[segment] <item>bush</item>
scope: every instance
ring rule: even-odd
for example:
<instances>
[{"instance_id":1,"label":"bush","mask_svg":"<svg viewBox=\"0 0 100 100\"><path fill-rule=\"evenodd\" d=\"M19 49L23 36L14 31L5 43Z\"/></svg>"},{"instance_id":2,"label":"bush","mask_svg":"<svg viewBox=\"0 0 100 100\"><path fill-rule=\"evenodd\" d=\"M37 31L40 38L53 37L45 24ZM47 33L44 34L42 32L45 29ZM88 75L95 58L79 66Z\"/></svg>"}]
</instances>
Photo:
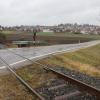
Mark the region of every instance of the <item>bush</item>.
<instances>
[{"instance_id":1,"label":"bush","mask_svg":"<svg viewBox=\"0 0 100 100\"><path fill-rule=\"evenodd\" d=\"M6 38L5 34L1 33L0 34L0 42L4 42L6 39Z\"/></svg>"},{"instance_id":2,"label":"bush","mask_svg":"<svg viewBox=\"0 0 100 100\"><path fill-rule=\"evenodd\" d=\"M0 32L0 37L3 36L4 36L6 35Z\"/></svg>"},{"instance_id":3,"label":"bush","mask_svg":"<svg viewBox=\"0 0 100 100\"><path fill-rule=\"evenodd\" d=\"M74 32L74 34L83 34L79 32L78 32Z\"/></svg>"}]
</instances>

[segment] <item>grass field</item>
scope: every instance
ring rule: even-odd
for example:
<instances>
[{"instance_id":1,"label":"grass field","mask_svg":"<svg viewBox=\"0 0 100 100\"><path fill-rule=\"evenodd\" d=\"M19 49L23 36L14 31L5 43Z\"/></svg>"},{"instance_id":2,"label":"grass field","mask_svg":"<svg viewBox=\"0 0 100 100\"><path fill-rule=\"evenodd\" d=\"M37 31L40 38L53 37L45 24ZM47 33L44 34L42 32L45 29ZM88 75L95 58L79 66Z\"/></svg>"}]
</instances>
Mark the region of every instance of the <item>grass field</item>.
<instances>
[{"instance_id":1,"label":"grass field","mask_svg":"<svg viewBox=\"0 0 100 100\"><path fill-rule=\"evenodd\" d=\"M88 35L90 34L84 35L86 34L82 35L84 34L79 34L65 33L39 33L37 37L37 39L41 39L45 41L46 41L52 45L55 44L68 44L75 43L79 43L79 40L81 42L85 42L93 40L100 40L100 35Z\"/></svg>"},{"instance_id":2,"label":"grass field","mask_svg":"<svg viewBox=\"0 0 100 100\"><path fill-rule=\"evenodd\" d=\"M38 32L37 35L48 36L57 36L62 37L60 36L69 37L78 37L82 38L80 37L87 38L96 39L100 39L100 35L94 35L84 34L80 34L66 33L61 33L47 32ZM9 31L2 31L2 33L10 35L8 34L24 34L22 33L29 34L33 34L28 32L23 32Z\"/></svg>"},{"instance_id":3,"label":"grass field","mask_svg":"<svg viewBox=\"0 0 100 100\"><path fill-rule=\"evenodd\" d=\"M7 34L13 34L18 32L12 31L2 31L2 33Z\"/></svg>"},{"instance_id":4,"label":"grass field","mask_svg":"<svg viewBox=\"0 0 100 100\"><path fill-rule=\"evenodd\" d=\"M96 77L100 77L100 44L89 48L79 50L75 52L71 52L58 55L47 58L41 61L41 63L48 64L52 66L60 66L74 70L90 75Z\"/></svg>"},{"instance_id":5,"label":"grass field","mask_svg":"<svg viewBox=\"0 0 100 100\"><path fill-rule=\"evenodd\" d=\"M36 34L38 35L37 36L36 40L39 41L45 41L45 42L49 44L47 45L62 44L66 44L79 43L79 40L81 42L85 42L93 40L100 40L100 35L84 35L86 34L82 35L84 34L79 34L65 33L59 33L45 32L40 32ZM28 41L32 41L33 40L32 36L33 38L33 34L28 32L29 33L23 32L25 33L21 32L12 32L12 30L10 34L10 31L6 31L4 32L6 39L5 37L6 41L9 41L19 40L23 39Z\"/></svg>"},{"instance_id":6,"label":"grass field","mask_svg":"<svg viewBox=\"0 0 100 100\"><path fill-rule=\"evenodd\" d=\"M61 33L47 32L40 32L36 34L39 34L37 35L48 36L52 36L65 37L73 37L78 38L76 37L85 38L96 39L100 39L100 35L95 35L85 34L81 34L67 33Z\"/></svg>"},{"instance_id":7,"label":"grass field","mask_svg":"<svg viewBox=\"0 0 100 100\"><path fill-rule=\"evenodd\" d=\"M53 32L40 32L36 34L39 35L51 36L55 35L55 33Z\"/></svg>"}]
</instances>

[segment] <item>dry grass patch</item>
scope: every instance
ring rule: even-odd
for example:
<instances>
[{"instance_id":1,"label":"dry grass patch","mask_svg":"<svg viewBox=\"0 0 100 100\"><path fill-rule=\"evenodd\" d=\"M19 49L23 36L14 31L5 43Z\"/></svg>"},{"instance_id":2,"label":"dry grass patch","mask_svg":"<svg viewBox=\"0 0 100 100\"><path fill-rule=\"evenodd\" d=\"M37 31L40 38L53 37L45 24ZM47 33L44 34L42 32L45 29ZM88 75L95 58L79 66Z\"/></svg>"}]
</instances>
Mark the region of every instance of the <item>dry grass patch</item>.
<instances>
[{"instance_id":1,"label":"dry grass patch","mask_svg":"<svg viewBox=\"0 0 100 100\"><path fill-rule=\"evenodd\" d=\"M36 64L33 64L33 65L21 68L17 70L17 73L27 82L34 88L41 87L41 82L45 81L46 80L51 79L55 77L56 77L52 72L46 73L46 71L42 69L44 68Z\"/></svg>"},{"instance_id":2,"label":"dry grass patch","mask_svg":"<svg viewBox=\"0 0 100 100\"><path fill-rule=\"evenodd\" d=\"M81 72L95 77L100 77L100 44L98 45L84 49L79 50L75 52L70 52L62 54L57 55L55 56L49 57L40 61L41 63L48 64L52 66L57 65L57 66L61 66L67 68Z\"/></svg>"},{"instance_id":3,"label":"dry grass patch","mask_svg":"<svg viewBox=\"0 0 100 100\"><path fill-rule=\"evenodd\" d=\"M22 87L24 86L19 83L19 82L13 75L9 74L9 75L0 76L0 100L36 100L35 96L33 96L30 94L28 94L30 93L26 91L25 87Z\"/></svg>"}]
</instances>

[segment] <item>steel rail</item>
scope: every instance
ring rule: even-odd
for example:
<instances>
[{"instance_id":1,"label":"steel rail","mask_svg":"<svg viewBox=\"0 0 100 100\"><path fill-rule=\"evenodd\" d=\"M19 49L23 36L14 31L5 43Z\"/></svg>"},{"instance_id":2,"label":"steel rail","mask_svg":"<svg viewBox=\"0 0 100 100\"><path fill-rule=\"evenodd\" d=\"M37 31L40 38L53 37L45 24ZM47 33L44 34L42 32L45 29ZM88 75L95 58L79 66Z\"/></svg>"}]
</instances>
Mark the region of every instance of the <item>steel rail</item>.
<instances>
[{"instance_id":1,"label":"steel rail","mask_svg":"<svg viewBox=\"0 0 100 100\"><path fill-rule=\"evenodd\" d=\"M77 85L81 91L85 91L100 98L100 90L92 86L80 81L69 76L57 71L52 68L50 68L46 65L40 63L36 61L33 61L30 59L21 55L11 51L13 53L16 55L17 55L25 59L26 59L32 63L35 63L41 66L46 70L52 71L52 72L56 74L60 77L67 81L71 81L70 82Z\"/></svg>"},{"instance_id":2,"label":"steel rail","mask_svg":"<svg viewBox=\"0 0 100 100\"><path fill-rule=\"evenodd\" d=\"M42 64L35 61L34 63L38 64L45 67L43 68L48 71L48 70L51 71L56 74L60 77L67 81L68 81L73 84L75 84L79 87L80 91L85 91L91 94L97 96L100 100L100 90L92 86L78 80L71 77L60 72L53 69L54 68L50 68L47 66Z\"/></svg>"},{"instance_id":3,"label":"steel rail","mask_svg":"<svg viewBox=\"0 0 100 100\"><path fill-rule=\"evenodd\" d=\"M15 76L21 83L22 84L34 95L35 95L41 100L46 100L37 92L24 80L15 72L12 68L5 60L5 58L4 60L1 56L0 59L8 66L6 66L9 71L14 75L15 75Z\"/></svg>"},{"instance_id":4,"label":"steel rail","mask_svg":"<svg viewBox=\"0 0 100 100\"><path fill-rule=\"evenodd\" d=\"M94 87L80 81L71 77L69 77L69 76L55 70L51 68L48 68L48 71L49 70L53 72L62 78L67 81L68 80L72 83L78 85L76 86L80 87L81 92L83 89L83 91L87 91L89 93L94 95L98 97L100 96L100 90ZM47 69L46 69L46 70L47 70Z\"/></svg>"}]
</instances>

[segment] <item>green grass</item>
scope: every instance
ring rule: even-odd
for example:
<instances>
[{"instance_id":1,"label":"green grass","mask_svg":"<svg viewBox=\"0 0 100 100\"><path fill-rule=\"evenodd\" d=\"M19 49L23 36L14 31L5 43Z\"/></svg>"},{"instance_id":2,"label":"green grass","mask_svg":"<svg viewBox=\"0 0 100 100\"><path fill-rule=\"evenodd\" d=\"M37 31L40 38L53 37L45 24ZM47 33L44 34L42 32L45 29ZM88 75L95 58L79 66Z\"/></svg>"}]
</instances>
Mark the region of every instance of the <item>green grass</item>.
<instances>
[{"instance_id":1,"label":"green grass","mask_svg":"<svg viewBox=\"0 0 100 100\"><path fill-rule=\"evenodd\" d=\"M15 34L26 33L24 34L28 33L26 34L32 34L32 32L23 32L11 31L2 31L2 33L7 34ZM39 32L36 34L41 35L54 35L56 33L50 32Z\"/></svg>"},{"instance_id":2,"label":"green grass","mask_svg":"<svg viewBox=\"0 0 100 100\"><path fill-rule=\"evenodd\" d=\"M84 34L67 34L64 36L67 36L72 37L70 36L75 37L80 37L93 39L100 39L100 35L96 35Z\"/></svg>"},{"instance_id":3,"label":"green grass","mask_svg":"<svg viewBox=\"0 0 100 100\"><path fill-rule=\"evenodd\" d=\"M16 32L14 31L2 31L2 33L7 34L14 34Z\"/></svg>"},{"instance_id":4,"label":"green grass","mask_svg":"<svg viewBox=\"0 0 100 100\"><path fill-rule=\"evenodd\" d=\"M60 36L69 37L73 37L78 38L76 37L85 38L96 39L100 39L100 35L95 35L85 34L81 34L67 33L57 33L51 32L53 33L49 32L39 32L38 35L51 36Z\"/></svg>"},{"instance_id":5,"label":"green grass","mask_svg":"<svg viewBox=\"0 0 100 100\"><path fill-rule=\"evenodd\" d=\"M55 33L53 32L40 32L36 34L38 35L49 36L55 35Z\"/></svg>"},{"instance_id":6,"label":"green grass","mask_svg":"<svg viewBox=\"0 0 100 100\"><path fill-rule=\"evenodd\" d=\"M74 61L78 61L82 63L89 64L95 67L99 67L100 69L100 44L89 48L80 50L73 53L69 53L64 55L66 56L70 59Z\"/></svg>"},{"instance_id":7,"label":"green grass","mask_svg":"<svg viewBox=\"0 0 100 100\"><path fill-rule=\"evenodd\" d=\"M84 34L80 34L66 33L55 33L45 32L42 32L38 33L38 35L47 36L61 37L75 38L81 38L95 40L100 40L100 35L96 35Z\"/></svg>"},{"instance_id":8,"label":"green grass","mask_svg":"<svg viewBox=\"0 0 100 100\"><path fill-rule=\"evenodd\" d=\"M95 39L100 39L100 35L94 35L84 34L80 34L66 33L61 33L47 32L38 32L37 35L48 36L52 36L65 37L69 37L78 38L76 37L80 38L84 38ZM2 31L2 33L7 34L19 34L23 33L23 32L11 31ZM29 33L24 32L25 34L33 34L31 33L27 32Z\"/></svg>"},{"instance_id":9,"label":"green grass","mask_svg":"<svg viewBox=\"0 0 100 100\"><path fill-rule=\"evenodd\" d=\"M15 31L2 31L2 33L6 35L13 34L30 34L27 32Z\"/></svg>"}]
</instances>

